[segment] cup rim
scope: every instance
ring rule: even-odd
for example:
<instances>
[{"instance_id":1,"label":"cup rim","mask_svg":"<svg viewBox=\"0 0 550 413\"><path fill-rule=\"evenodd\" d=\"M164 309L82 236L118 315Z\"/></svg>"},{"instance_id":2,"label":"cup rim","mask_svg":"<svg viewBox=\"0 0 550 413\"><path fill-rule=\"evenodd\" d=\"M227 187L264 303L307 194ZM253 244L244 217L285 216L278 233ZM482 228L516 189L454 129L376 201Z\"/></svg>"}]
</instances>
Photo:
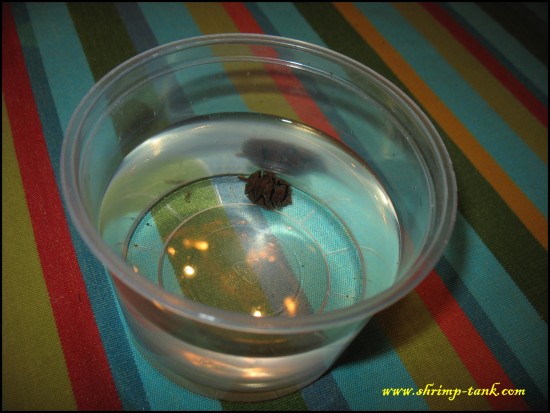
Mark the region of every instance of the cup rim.
<instances>
[{"instance_id":1,"label":"cup rim","mask_svg":"<svg viewBox=\"0 0 550 413\"><path fill-rule=\"evenodd\" d=\"M451 159L439 134L429 119L413 100L386 78L363 64L330 49L303 41L285 37L259 34L223 33L192 37L171 42L145 51L127 60L112 70L96 83L79 103L70 120L63 141L61 156L61 187L69 214L79 234L92 252L114 277L138 294L145 297L174 314L203 323L240 331L261 333L290 332L300 332L324 329L355 322L367 321L370 317L400 300L424 280L442 255L453 230L457 211L457 186ZM207 46L226 43L242 43L292 47L304 50L327 59L353 67L388 89L410 110L429 133L432 150L439 155L439 170L445 173L446 186L442 197L447 200L442 209L443 219L435 223L434 235L428 245L423 246L424 254L422 259L417 259L409 269L410 275L399 280L387 289L352 306L323 313L290 318L266 317L257 317L208 306L170 293L143 277L136 277L129 265L103 242L99 233L85 213L85 207L77 192L76 178L78 167L75 154L77 147L74 137L78 135L80 126L90 107L101 95L104 89L134 68L148 61L185 48Z\"/></svg>"}]
</instances>

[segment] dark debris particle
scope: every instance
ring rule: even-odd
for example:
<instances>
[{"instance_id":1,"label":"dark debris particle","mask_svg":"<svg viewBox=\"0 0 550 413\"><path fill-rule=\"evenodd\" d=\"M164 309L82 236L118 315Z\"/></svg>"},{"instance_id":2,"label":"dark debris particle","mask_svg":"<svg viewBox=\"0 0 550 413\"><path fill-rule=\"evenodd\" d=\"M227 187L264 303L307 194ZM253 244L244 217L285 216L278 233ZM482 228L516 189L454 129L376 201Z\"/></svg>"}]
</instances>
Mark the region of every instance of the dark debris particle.
<instances>
[{"instance_id":1,"label":"dark debris particle","mask_svg":"<svg viewBox=\"0 0 550 413\"><path fill-rule=\"evenodd\" d=\"M292 204L292 189L289 183L283 179L278 177L274 172L259 170L247 177L240 175L239 178L246 181L245 190L245 194L251 202L269 210L279 209Z\"/></svg>"}]
</instances>

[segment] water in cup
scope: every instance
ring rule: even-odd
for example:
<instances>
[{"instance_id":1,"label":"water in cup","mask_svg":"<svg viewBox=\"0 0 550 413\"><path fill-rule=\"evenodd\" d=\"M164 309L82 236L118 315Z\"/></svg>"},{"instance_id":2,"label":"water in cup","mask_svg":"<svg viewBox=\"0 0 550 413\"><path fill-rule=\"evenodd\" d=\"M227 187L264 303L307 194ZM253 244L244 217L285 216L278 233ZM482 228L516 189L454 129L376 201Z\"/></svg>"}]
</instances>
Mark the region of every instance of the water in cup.
<instances>
[{"instance_id":1,"label":"water in cup","mask_svg":"<svg viewBox=\"0 0 550 413\"><path fill-rule=\"evenodd\" d=\"M399 223L390 198L374 172L348 149L333 138L296 121L259 114L237 113L197 117L178 124L146 140L127 155L109 184L104 196L100 213L100 229L103 239L126 260L138 277L145 277L169 292L194 302L255 317L300 317L348 307L391 286L397 272L400 255L400 236ZM333 346L344 347L350 340L346 336L321 350L322 334L304 344L299 354L277 354L268 339L248 352L229 348L212 350L152 330L148 341L154 341L159 354L188 357L189 371L181 371L191 377L202 370L218 371L219 382L211 386L221 388L234 380L253 387L258 381L251 372L262 377L261 386L277 388L280 377L312 377L311 371L326 371L323 352L338 355ZM257 170L270 170L288 182L292 189L292 204L269 211L246 197L242 175L247 176Z\"/></svg>"}]
</instances>

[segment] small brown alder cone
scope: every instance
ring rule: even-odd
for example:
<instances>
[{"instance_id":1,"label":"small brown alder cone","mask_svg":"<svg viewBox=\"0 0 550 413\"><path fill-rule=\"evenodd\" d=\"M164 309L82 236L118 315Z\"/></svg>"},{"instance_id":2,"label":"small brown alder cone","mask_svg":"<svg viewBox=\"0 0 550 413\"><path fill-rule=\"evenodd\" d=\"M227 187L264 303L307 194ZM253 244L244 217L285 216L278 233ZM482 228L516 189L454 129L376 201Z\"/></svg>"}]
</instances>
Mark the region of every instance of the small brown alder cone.
<instances>
[{"instance_id":1,"label":"small brown alder cone","mask_svg":"<svg viewBox=\"0 0 550 413\"><path fill-rule=\"evenodd\" d=\"M251 202L269 210L279 209L288 205L292 204L292 188L286 181L276 176L273 172L259 170L247 177L240 175L239 178L246 181L245 190L245 194Z\"/></svg>"}]
</instances>

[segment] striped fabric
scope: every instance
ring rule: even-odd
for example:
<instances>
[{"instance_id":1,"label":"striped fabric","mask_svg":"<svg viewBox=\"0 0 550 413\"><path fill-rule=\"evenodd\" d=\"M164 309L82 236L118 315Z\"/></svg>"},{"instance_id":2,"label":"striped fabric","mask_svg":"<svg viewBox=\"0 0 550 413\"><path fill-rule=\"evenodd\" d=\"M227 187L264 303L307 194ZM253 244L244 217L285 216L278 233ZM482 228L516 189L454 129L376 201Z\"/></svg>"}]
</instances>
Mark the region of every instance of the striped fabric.
<instances>
[{"instance_id":1,"label":"striped fabric","mask_svg":"<svg viewBox=\"0 0 550 413\"><path fill-rule=\"evenodd\" d=\"M548 334L547 321L548 221L548 107L548 3L131 3L20 3L2 4L2 407L6 410L419 410L459 409L474 410L544 410L548 408ZM295 38L336 50L373 68L409 94L434 122L451 156L458 180L459 208L455 230L443 256L426 280L403 300L374 317L328 374L299 392L273 401L248 404L210 400L174 385L149 366L134 349L106 272L86 247L69 220L60 193L59 158L63 135L74 108L94 83L118 64L152 47L183 38L222 32L262 33ZM453 398L445 389L463 389ZM393 393L413 388L409 395Z\"/></svg>"}]
</instances>

